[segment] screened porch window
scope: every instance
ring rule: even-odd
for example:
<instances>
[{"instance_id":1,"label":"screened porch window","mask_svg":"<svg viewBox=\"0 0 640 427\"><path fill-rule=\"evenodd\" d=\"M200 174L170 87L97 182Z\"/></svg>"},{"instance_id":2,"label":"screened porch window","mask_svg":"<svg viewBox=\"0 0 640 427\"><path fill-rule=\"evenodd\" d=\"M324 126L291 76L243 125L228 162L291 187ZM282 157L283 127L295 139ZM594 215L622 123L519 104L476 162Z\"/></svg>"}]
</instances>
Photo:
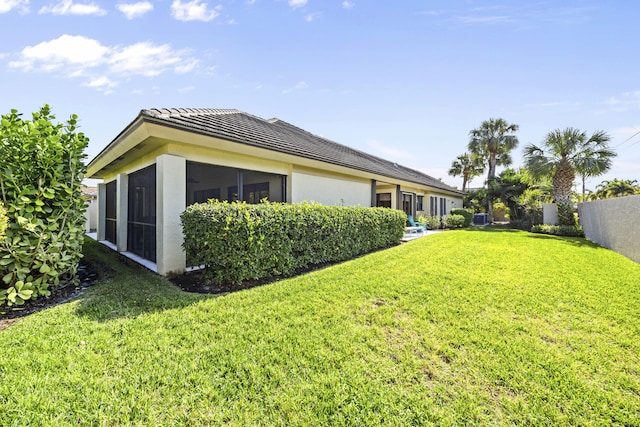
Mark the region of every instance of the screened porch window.
<instances>
[{"instance_id":1,"label":"screened porch window","mask_svg":"<svg viewBox=\"0 0 640 427\"><path fill-rule=\"evenodd\" d=\"M242 200L248 203L258 203L264 199L274 202L286 202L286 176L276 174L232 168L188 161L187 166L187 205L205 202L210 199L233 201ZM240 193L237 188L243 189Z\"/></svg>"},{"instance_id":2,"label":"screened porch window","mask_svg":"<svg viewBox=\"0 0 640 427\"><path fill-rule=\"evenodd\" d=\"M376 194L376 206L379 207L391 208L391 193L380 193Z\"/></svg>"},{"instance_id":3,"label":"screened porch window","mask_svg":"<svg viewBox=\"0 0 640 427\"><path fill-rule=\"evenodd\" d=\"M413 199L411 194L409 194L403 193L402 198L402 203L403 211L408 215L413 215Z\"/></svg>"},{"instance_id":4,"label":"screened porch window","mask_svg":"<svg viewBox=\"0 0 640 427\"><path fill-rule=\"evenodd\" d=\"M127 250L148 260L156 262L156 166L153 165L129 175L128 212L128 233Z\"/></svg>"},{"instance_id":5,"label":"screened porch window","mask_svg":"<svg viewBox=\"0 0 640 427\"><path fill-rule=\"evenodd\" d=\"M117 197L117 188L116 181L111 181L105 185L106 193L105 208L105 239L113 244L117 244Z\"/></svg>"}]
</instances>

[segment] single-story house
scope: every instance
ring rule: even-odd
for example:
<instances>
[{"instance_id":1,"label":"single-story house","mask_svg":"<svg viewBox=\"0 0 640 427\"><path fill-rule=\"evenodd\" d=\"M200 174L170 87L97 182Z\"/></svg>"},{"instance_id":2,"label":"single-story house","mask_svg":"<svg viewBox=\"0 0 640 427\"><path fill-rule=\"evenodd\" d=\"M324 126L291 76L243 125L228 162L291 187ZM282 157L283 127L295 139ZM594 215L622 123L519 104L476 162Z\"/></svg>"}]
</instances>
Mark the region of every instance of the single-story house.
<instances>
[{"instance_id":1,"label":"single-story house","mask_svg":"<svg viewBox=\"0 0 640 427\"><path fill-rule=\"evenodd\" d=\"M86 206L85 215L85 229L86 233L91 233L96 231L97 227L97 187L91 186L82 185L81 192L82 190L82 197L84 198Z\"/></svg>"},{"instance_id":2,"label":"single-story house","mask_svg":"<svg viewBox=\"0 0 640 427\"><path fill-rule=\"evenodd\" d=\"M89 163L87 177L102 179L103 183L98 185L98 212L97 239L135 259L162 275L183 272L186 267L185 254L181 247L183 236L179 217L188 205L212 199L257 203L262 199L291 203L311 201L329 205L380 206L404 210L408 214L445 215L453 208L462 207L463 193L428 175L321 137L278 119L267 120L233 109L143 109L132 122Z\"/></svg>"}]
</instances>

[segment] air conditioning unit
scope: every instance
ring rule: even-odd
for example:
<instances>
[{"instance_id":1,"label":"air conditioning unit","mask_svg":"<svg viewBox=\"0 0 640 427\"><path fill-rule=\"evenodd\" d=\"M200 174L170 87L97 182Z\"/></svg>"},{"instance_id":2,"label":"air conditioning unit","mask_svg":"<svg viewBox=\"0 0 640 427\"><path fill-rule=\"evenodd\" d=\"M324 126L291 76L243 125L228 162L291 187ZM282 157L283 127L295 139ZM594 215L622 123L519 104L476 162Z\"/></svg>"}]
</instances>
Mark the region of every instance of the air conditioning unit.
<instances>
[{"instance_id":1,"label":"air conditioning unit","mask_svg":"<svg viewBox=\"0 0 640 427\"><path fill-rule=\"evenodd\" d=\"M487 225L488 223L488 214L484 213L475 213L473 217L473 224L476 225Z\"/></svg>"}]
</instances>

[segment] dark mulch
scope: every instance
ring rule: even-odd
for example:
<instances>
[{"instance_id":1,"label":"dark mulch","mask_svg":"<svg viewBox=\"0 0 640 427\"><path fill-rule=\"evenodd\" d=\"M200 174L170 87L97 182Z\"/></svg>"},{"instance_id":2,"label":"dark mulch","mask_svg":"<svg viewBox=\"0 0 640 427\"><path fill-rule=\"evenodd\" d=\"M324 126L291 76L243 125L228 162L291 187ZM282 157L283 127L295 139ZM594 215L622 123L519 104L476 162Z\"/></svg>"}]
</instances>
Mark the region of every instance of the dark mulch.
<instances>
[{"instance_id":1,"label":"dark mulch","mask_svg":"<svg viewBox=\"0 0 640 427\"><path fill-rule=\"evenodd\" d=\"M351 260L359 258L368 254L361 254L344 261L328 262L310 265L304 268L300 268L291 274L283 276L275 276L254 280L248 280L238 284L229 283L217 284L210 283L205 279L202 270L197 270L178 275L172 276L168 278L172 283L184 291L189 292L209 294L223 294L248 289L281 280L287 278L295 277L310 272L323 269L327 267ZM369 253L377 252L386 249L382 248Z\"/></svg>"},{"instance_id":2,"label":"dark mulch","mask_svg":"<svg viewBox=\"0 0 640 427\"><path fill-rule=\"evenodd\" d=\"M93 283L97 276L93 266L81 260L78 267L78 275L79 283L75 284L71 283L63 284L52 289L51 294L47 297L40 297L34 300L26 301L24 305L8 307L6 306L0 307L0 330L1 330L14 323L17 319L44 309L52 307L72 300L83 294L89 286Z\"/></svg>"},{"instance_id":3,"label":"dark mulch","mask_svg":"<svg viewBox=\"0 0 640 427\"><path fill-rule=\"evenodd\" d=\"M223 294L248 289L281 280L285 278L293 277L313 271L325 268L332 265L337 264L337 262L312 265L312 266L298 270L294 273L286 276L274 276L266 278L254 280L248 280L238 284L229 283L217 284L210 283L205 279L202 271L198 270L170 277L169 280L184 291L189 292L209 294Z\"/></svg>"}]
</instances>

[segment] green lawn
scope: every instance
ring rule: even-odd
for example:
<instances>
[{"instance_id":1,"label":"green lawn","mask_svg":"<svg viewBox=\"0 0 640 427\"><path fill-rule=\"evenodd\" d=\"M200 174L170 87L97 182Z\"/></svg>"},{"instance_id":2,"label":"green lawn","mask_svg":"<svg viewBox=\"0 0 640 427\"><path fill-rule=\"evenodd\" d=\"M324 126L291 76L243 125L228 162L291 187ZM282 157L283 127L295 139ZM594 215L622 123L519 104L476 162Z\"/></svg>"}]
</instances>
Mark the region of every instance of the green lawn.
<instances>
[{"instance_id":1,"label":"green lawn","mask_svg":"<svg viewBox=\"0 0 640 427\"><path fill-rule=\"evenodd\" d=\"M106 426L153 425L387 425L640 425L640 265L581 239L558 238L521 232L472 230L441 233L299 277L219 297L181 293L167 281L121 261L94 243L87 244L87 258L97 263L106 276L78 300L32 315L0 333L0 425L102 425Z\"/></svg>"}]
</instances>

